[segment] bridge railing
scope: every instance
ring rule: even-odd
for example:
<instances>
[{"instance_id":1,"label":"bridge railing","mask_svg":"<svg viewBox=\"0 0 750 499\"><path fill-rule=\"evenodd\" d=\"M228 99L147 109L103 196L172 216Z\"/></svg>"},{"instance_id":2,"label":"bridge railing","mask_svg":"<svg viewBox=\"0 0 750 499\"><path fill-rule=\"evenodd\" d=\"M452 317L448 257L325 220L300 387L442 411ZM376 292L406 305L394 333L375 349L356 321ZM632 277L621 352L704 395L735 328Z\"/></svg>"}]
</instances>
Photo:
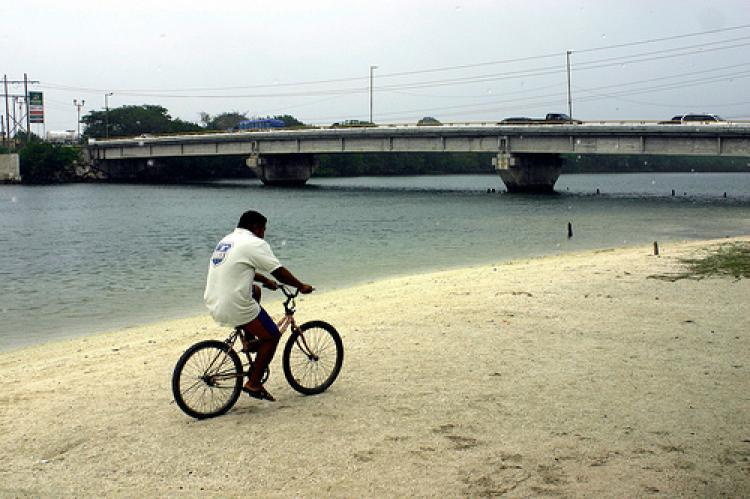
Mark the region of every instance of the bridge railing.
<instances>
[{"instance_id":1,"label":"bridge railing","mask_svg":"<svg viewBox=\"0 0 750 499\"><path fill-rule=\"evenodd\" d=\"M147 142L164 138L188 137L195 138L216 136L233 137L251 133L255 134L262 133L294 133L307 130L316 131L366 130L403 129L438 130L443 127L456 128L489 128L504 127L516 129L530 127L558 128L564 126L583 127L611 127L658 126L678 130L682 127L700 126L742 128L750 127L750 120L738 120L714 122L666 122L662 120L595 120L585 121L579 124L534 122L524 123L504 124L499 121L486 121L459 121L437 124L421 125L417 123L393 123L362 127L355 126L309 125L302 127L251 130L223 131L209 130L176 134L142 134L138 136L120 137L114 137L102 140L91 138L88 141L91 146L100 143L116 144L122 141L132 142L140 140Z\"/></svg>"}]
</instances>

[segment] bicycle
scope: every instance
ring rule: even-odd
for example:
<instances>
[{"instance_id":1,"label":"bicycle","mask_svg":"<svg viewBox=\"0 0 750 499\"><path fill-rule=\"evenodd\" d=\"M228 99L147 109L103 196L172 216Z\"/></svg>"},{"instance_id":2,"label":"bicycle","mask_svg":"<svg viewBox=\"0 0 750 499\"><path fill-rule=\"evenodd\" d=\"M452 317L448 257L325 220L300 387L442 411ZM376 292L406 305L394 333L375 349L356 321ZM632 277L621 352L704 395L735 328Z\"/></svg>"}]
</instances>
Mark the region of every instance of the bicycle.
<instances>
[{"instance_id":1,"label":"bicycle","mask_svg":"<svg viewBox=\"0 0 750 499\"><path fill-rule=\"evenodd\" d=\"M245 375L249 377L254 364L258 339L254 337L245 338L250 348L239 351L245 354L247 360L244 364L234 346L237 339L249 334L237 326L225 341L203 340L189 347L179 358L172 375L172 389L175 402L183 412L194 418L203 419L219 416L230 410L240 397ZM291 333L284 347L282 358L283 371L287 381L294 390L305 395L321 394L336 380L342 366L344 353L342 340L336 329L327 322L316 320L298 326L294 318L296 307L295 298L299 295L299 290L290 291L285 285L278 286L287 298L283 303L285 315L277 324L282 335L290 327ZM271 372L267 367L261 382L266 382Z\"/></svg>"}]
</instances>

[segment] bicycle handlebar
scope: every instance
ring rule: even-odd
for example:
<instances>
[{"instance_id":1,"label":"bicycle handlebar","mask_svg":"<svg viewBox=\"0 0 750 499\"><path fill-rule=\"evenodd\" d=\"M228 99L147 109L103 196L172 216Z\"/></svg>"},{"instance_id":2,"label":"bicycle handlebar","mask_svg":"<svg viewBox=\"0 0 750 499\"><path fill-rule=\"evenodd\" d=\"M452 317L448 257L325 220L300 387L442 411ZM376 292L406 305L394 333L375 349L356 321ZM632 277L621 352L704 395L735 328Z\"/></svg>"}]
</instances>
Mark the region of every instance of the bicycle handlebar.
<instances>
[{"instance_id":1,"label":"bicycle handlebar","mask_svg":"<svg viewBox=\"0 0 750 499\"><path fill-rule=\"evenodd\" d=\"M278 287L287 298L296 298L299 294L300 292L298 288L294 288L293 287L294 291L290 291L289 286L283 284L279 284Z\"/></svg>"}]
</instances>

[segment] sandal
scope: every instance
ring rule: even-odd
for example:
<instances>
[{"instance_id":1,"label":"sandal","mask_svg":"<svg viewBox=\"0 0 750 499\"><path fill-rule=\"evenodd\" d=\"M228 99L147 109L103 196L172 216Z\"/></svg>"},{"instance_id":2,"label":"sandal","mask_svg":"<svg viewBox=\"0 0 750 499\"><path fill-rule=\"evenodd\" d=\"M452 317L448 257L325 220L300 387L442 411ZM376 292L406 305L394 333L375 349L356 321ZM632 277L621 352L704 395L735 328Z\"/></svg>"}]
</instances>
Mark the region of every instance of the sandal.
<instances>
[{"instance_id":1,"label":"sandal","mask_svg":"<svg viewBox=\"0 0 750 499\"><path fill-rule=\"evenodd\" d=\"M246 393L251 397L261 400L273 401L277 400L263 387L262 387L257 390L253 390L243 386L242 391Z\"/></svg>"}]
</instances>

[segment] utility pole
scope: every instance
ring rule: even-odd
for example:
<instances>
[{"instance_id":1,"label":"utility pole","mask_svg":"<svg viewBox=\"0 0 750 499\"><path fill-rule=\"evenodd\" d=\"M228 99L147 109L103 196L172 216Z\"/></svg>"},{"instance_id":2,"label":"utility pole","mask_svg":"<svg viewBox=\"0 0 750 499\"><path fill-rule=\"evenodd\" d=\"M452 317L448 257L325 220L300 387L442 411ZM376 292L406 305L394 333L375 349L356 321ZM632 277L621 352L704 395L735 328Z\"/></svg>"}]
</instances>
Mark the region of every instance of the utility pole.
<instances>
[{"instance_id":1,"label":"utility pole","mask_svg":"<svg viewBox=\"0 0 750 499\"><path fill-rule=\"evenodd\" d=\"M85 104L85 100L81 99L80 103L76 100L78 99L73 99L73 105L76 106L77 110L77 139L80 143L81 138L80 133L80 119L81 109Z\"/></svg>"},{"instance_id":2,"label":"utility pole","mask_svg":"<svg viewBox=\"0 0 750 499\"><path fill-rule=\"evenodd\" d=\"M8 148L10 145L10 124L9 109L9 105L8 84L7 75L4 75L4 86L5 108L5 117L6 123L5 128L7 135L7 142Z\"/></svg>"},{"instance_id":3,"label":"utility pole","mask_svg":"<svg viewBox=\"0 0 750 499\"><path fill-rule=\"evenodd\" d=\"M573 119L572 108L571 79L570 57L573 51L567 50L566 53L567 78L567 84L568 106L568 113L571 123Z\"/></svg>"},{"instance_id":4,"label":"utility pole","mask_svg":"<svg viewBox=\"0 0 750 499\"><path fill-rule=\"evenodd\" d=\"M25 121L25 129L27 140L31 133L30 128L29 101L28 84L39 84L39 81L33 81L28 79L28 75L24 73L24 80L8 80L7 74L3 74L3 94L5 102L5 106L4 127L7 144L10 148L11 124L11 116L13 120L13 125L12 129L14 133L19 128L24 130L24 122L23 109L19 109L20 118L17 122L16 117L16 108L17 98L22 97L26 112ZM16 85L24 84L24 94L9 94L9 84ZM10 107L10 97L14 98L12 113Z\"/></svg>"},{"instance_id":5,"label":"utility pole","mask_svg":"<svg viewBox=\"0 0 750 499\"><path fill-rule=\"evenodd\" d=\"M25 143L28 144L31 140L30 118L29 111L29 103L28 82L28 78L27 73L24 73L24 98L26 114L26 132Z\"/></svg>"},{"instance_id":6,"label":"utility pole","mask_svg":"<svg viewBox=\"0 0 750 499\"><path fill-rule=\"evenodd\" d=\"M370 93L369 121L372 125L373 121L373 71L379 67L372 64L369 69L370 83L370 90L369 95Z\"/></svg>"},{"instance_id":7,"label":"utility pole","mask_svg":"<svg viewBox=\"0 0 750 499\"><path fill-rule=\"evenodd\" d=\"M113 95L113 92L108 92L104 94L105 100L105 134L106 138L109 138L109 111L108 98Z\"/></svg>"},{"instance_id":8,"label":"utility pole","mask_svg":"<svg viewBox=\"0 0 750 499\"><path fill-rule=\"evenodd\" d=\"M16 110L18 107L18 96L13 96L12 111L12 119L13 125L14 137L17 137L18 133L18 122L16 116Z\"/></svg>"}]
</instances>

